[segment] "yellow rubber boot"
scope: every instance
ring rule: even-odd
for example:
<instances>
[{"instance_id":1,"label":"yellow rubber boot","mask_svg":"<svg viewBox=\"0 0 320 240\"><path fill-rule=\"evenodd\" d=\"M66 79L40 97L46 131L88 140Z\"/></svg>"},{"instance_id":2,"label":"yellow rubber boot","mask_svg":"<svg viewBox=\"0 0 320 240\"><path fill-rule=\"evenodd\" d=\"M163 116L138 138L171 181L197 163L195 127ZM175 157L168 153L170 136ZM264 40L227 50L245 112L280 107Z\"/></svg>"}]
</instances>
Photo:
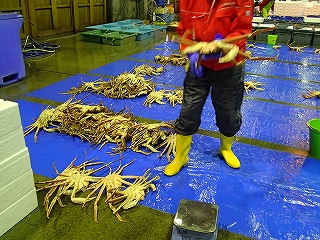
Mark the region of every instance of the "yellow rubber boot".
<instances>
[{"instance_id":1,"label":"yellow rubber boot","mask_svg":"<svg viewBox=\"0 0 320 240\"><path fill-rule=\"evenodd\" d=\"M231 149L234 137L227 137L222 134L220 134L220 153L225 160L228 165L233 168L240 168L240 163L239 159L235 156Z\"/></svg>"},{"instance_id":2,"label":"yellow rubber boot","mask_svg":"<svg viewBox=\"0 0 320 240\"><path fill-rule=\"evenodd\" d=\"M176 144L176 155L173 161L167 165L164 171L165 175L170 176L176 175L180 170L182 167L188 163L188 155L191 145L192 139L192 135L185 136L178 134L177 133Z\"/></svg>"}]
</instances>

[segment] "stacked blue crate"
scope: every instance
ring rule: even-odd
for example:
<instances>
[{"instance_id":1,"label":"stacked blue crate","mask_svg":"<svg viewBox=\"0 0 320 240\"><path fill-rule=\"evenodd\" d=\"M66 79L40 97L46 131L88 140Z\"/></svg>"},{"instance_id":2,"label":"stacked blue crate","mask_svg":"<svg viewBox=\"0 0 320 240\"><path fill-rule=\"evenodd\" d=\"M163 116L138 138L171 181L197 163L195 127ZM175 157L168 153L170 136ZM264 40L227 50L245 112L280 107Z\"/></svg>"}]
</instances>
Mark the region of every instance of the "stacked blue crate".
<instances>
[{"instance_id":1,"label":"stacked blue crate","mask_svg":"<svg viewBox=\"0 0 320 240\"><path fill-rule=\"evenodd\" d=\"M136 36L135 41L139 41L154 37L158 35L165 34L166 32L167 26L163 26L147 25L144 24L143 21L135 19L129 19L125 20L111 23L103 24L92 26L86 27L87 30L92 31L96 30L114 32L124 33L135 34Z\"/></svg>"},{"instance_id":2,"label":"stacked blue crate","mask_svg":"<svg viewBox=\"0 0 320 240\"><path fill-rule=\"evenodd\" d=\"M156 14L156 21L160 22L164 22L168 24L174 21L174 18L175 14L171 14L168 13L164 14Z\"/></svg>"},{"instance_id":3,"label":"stacked blue crate","mask_svg":"<svg viewBox=\"0 0 320 240\"><path fill-rule=\"evenodd\" d=\"M143 21L142 21L138 19L126 19L126 20L114 22L112 23L107 23L98 25L90 26L86 27L86 30L98 30L96 29L105 30L110 30L111 28L120 27L127 27L129 28L134 27L138 27L143 25L144 24Z\"/></svg>"}]
</instances>

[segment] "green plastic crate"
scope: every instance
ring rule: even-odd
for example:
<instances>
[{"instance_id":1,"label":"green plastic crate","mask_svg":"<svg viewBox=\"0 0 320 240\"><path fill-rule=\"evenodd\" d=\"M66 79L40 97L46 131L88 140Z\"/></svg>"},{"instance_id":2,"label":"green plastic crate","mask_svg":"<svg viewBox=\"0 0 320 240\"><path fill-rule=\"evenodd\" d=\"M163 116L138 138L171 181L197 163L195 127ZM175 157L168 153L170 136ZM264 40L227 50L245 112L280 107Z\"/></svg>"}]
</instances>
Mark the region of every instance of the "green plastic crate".
<instances>
[{"instance_id":1,"label":"green plastic crate","mask_svg":"<svg viewBox=\"0 0 320 240\"><path fill-rule=\"evenodd\" d=\"M320 45L320 24L315 24L314 27L314 33L312 41L312 46L319 47Z\"/></svg>"},{"instance_id":2,"label":"green plastic crate","mask_svg":"<svg viewBox=\"0 0 320 240\"><path fill-rule=\"evenodd\" d=\"M283 23L278 23L275 28L274 33L274 34L278 36L277 41L277 43L287 43L292 41L293 29L293 25L294 24L285 22Z\"/></svg>"},{"instance_id":3,"label":"green plastic crate","mask_svg":"<svg viewBox=\"0 0 320 240\"><path fill-rule=\"evenodd\" d=\"M310 27L307 25L299 27L293 29L293 39L292 39L295 44L302 45L311 45L312 40L314 33L314 28Z\"/></svg>"},{"instance_id":4,"label":"green plastic crate","mask_svg":"<svg viewBox=\"0 0 320 240\"><path fill-rule=\"evenodd\" d=\"M102 38L103 43L108 45L119 46L135 41L136 37L136 34L120 32L112 32L103 35Z\"/></svg>"},{"instance_id":5,"label":"green plastic crate","mask_svg":"<svg viewBox=\"0 0 320 240\"><path fill-rule=\"evenodd\" d=\"M315 33L314 35L313 44L312 45L316 47L320 47L320 33Z\"/></svg>"},{"instance_id":6,"label":"green plastic crate","mask_svg":"<svg viewBox=\"0 0 320 240\"><path fill-rule=\"evenodd\" d=\"M102 43L103 43L102 38L103 35L110 32L107 30L101 30L95 29L97 30L86 31L81 33L82 37L85 42Z\"/></svg>"}]
</instances>

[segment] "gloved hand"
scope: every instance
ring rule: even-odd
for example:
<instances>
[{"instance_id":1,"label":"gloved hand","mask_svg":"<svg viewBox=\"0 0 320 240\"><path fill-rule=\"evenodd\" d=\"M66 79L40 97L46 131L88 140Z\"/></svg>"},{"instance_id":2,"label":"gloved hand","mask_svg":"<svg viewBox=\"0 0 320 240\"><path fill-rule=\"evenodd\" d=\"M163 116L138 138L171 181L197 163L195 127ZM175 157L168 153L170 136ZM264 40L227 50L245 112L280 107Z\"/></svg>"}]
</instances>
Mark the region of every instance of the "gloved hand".
<instances>
[{"instance_id":1,"label":"gloved hand","mask_svg":"<svg viewBox=\"0 0 320 240\"><path fill-rule=\"evenodd\" d=\"M200 64L197 68L197 64L200 54L197 52L193 52L195 53L191 53L187 54L188 60L189 58L189 62L186 66L186 71L190 70L190 72L194 74L196 78L198 78L202 77L202 67Z\"/></svg>"},{"instance_id":2,"label":"gloved hand","mask_svg":"<svg viewBox=\"0 0 320 240\"><path fill-rule=\"evenodd\" d=\"M200 53L197 51L195 52L187 53L187 57L189 58L189 65L186 66L186 70L188 70L188 69L198 78L202 77L202 67L199 63L199 65L197 68L197 64L199 57ZM220 49L219 51L207 54L202 55L201 58L203 60L211 59L220 58L221 54L221 53ZM215 40L219 40L223 39L222 35L219 33L218 32L215 36ZM202 43L198 43L201 44L205 44L203 41Z\"/></svg>"}]
</instances>

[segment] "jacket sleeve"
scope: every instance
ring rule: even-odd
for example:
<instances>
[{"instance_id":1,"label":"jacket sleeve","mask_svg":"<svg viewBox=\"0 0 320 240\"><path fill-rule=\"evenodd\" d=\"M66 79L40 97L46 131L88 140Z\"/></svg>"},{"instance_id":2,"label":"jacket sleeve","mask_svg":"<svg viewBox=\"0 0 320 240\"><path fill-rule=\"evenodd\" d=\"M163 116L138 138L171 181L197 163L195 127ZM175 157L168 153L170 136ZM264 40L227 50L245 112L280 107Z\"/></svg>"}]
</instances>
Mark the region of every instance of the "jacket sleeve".
<instances>
[{"instance_id":1,"label":"jacket sleeve","mask_svg":"<svg viewBox=\"0 0 320 240\"><path fill-rule=\"evenodd\" d=\"M271 1L269 0L264 0L259 4L259 9L261 13L263 7Z\"/></svg>"},{"instance_id":2,"label":"jacket sleeve","mask_svg":"<svg viewBox=\"0 0 320 240\"><path fill-rule=\"evenodd\" d=\"M237 14L237 15L230 29L230 33L224 38L229 38L242 35L247 34L252 32L252 28L253 8L253 1L251 0L245 0ZM245 49L245 44L246 46L247 39L243 39L236 42L235 44L239 46L240 49Z\"/></svg>"}]
</instances>

